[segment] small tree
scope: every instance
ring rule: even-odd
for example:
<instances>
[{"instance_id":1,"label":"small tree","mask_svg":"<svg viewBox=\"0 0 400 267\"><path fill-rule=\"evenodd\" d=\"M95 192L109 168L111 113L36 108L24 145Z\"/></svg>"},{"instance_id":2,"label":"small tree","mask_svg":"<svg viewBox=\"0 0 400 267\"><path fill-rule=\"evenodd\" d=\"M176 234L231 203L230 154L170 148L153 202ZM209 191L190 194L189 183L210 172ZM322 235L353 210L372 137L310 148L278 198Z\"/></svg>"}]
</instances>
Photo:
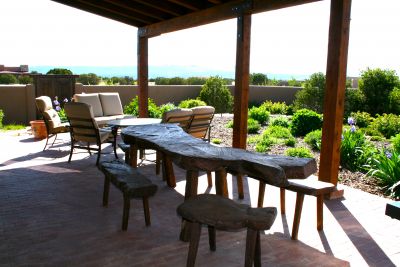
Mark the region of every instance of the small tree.
<instances>
[{"instance_id":1,"label":"small tree","mask_svg":"<svg viewBox=\"0 0 400 267\"><path fill-rule=\"evenodd\" d=\"M360 90L364 93L365 97L366 111L372 115L388 113L389 109L389 96L395 87L400 85L399 79L394 70L370 69L369 68L361 73L361 78L359 82L359 86Z\"/></svg>"},{"instance_id":2,"label":"small tree","mask_svg":"<svg viewBox=\"0 0 400 267\"><path fill-rule=\"evenodd\" d=\"M215 76L216 77L211 77L207 79L206 83L202 87L200 92L199 99L205 102L209 105L214 107L216 113L231 112L233 104L233 97L230 91L225 84L225 81L221 77Z\"/></svg>"},{"instance_id":3,"label":"small tree","mask_svg":"<svg viewBox=\"0 0 400 267\"><path fill-rule=\"evenodd\" d=\"M89 73L87 74L82 74L77 78L77 82L79 82L85 85L98 85L100 81L102 79L95 74L93 73Z\"/></svg>"},{"instance_id":4,"label":"small tree","mask_svg":"<svg viewBox=\"0 0 400 267\"><path fill-rule=\"evenodd\" d=\"M308 109L313 110L318 113L323 113L323 106L325 86L325 75L319 71L319 73L315 73L311 75L309 79L303 84L304 88L296 93L295 97L294 106L295 110L303 109L304 108Z\"/></svg>"},{"instance_id":5,"label":"small tree","mask_svg":"<svg viewBox=\"0 0 400 267\"><path fill-rule=\"evenodd\" d=\"M250 84L253 85L266 85L268 81L267 75L266 75L262 73L253 73L251 74L250 75Z\"/></svg>"},{"instance_id":6,"label":"small tree","mask_svg":"<svg viewBox=\"0 0 400 267\"><path fill-rule=\"evenodd\" d=\"M69 70L64 68L55 68L50 70L45 74L52 74L67 75L71 75L73 74L72 71Z\"/></svg>"}]
</instances>

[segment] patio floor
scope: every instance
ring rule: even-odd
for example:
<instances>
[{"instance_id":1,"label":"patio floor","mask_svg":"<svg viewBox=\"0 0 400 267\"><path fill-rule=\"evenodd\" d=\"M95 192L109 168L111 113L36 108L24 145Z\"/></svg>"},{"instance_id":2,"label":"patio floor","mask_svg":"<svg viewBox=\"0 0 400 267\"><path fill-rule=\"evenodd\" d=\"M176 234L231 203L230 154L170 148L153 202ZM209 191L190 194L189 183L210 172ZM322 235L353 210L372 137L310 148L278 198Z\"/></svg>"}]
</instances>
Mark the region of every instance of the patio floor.
<instances>
[{"instance_id":1,"label":"patio floor","mask_svg":"<svg viewBox=\"0 0 400 267\"><path fill-rule=\"evenodd\" d=\"M185 266L189 243L179 242L180 220L176 213L176 208L183 200L185 179L184 172L176 166L177 185L175 189L169 188L155 173L154 164L146 161L140 168L160 189L150 201L152 226L145 227L141 200L132 200L128 231L121 232L122 206L122 194L111 186L108 209L101 206L104 176L95 166L96 156L89 156L86 152L74 153L72 163L67 163L69 147L67 134L61 135L65 142L59 142L49 150L42 151L45 141L35 141L29 134L0 133L0 259L0 266ZM325 201L324 212L324 231L318 232L316 228L316 198L306 196L299 232L299 241L291 241L290 236L294 212L295 194L287 192L287 216L279 215L270 231L266 231L261 237L262 266L400 266L400 221L384 216L385 206L389 200L344 186L345 194L344 199ZM195 266L243 266L246 232L217 232L217 252L211 252L208 247L207 231L203 230ZM239 202L256 205L258 194L258 181L248 178L244 181L245 199ZM267 186L264 205L279 207L279 189ZM235 179L228 175L228 185L230 197L238 201ZM199 181L199 192L214 192L214 188L207 189L206 174ZM113 158L113 154L105 154L102 159ZM104 151L111 151L109 146Z\"/></svg>"}]
</instances>

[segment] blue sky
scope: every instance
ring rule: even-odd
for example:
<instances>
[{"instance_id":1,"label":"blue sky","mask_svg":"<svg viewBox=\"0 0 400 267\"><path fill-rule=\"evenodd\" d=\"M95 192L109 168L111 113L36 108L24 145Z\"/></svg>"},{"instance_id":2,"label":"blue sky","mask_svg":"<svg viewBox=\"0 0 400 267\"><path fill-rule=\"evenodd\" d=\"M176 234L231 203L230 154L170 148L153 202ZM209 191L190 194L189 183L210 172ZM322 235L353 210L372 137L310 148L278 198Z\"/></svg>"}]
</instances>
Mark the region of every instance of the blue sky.
<instances>
[{"instance_id":1,"label":"blue sky","mask_svg":"<svg viewBox=\"0 0 400 267\"><path fill-rule=\"evenodd\" d=\"M1 36L0 63L9 66L17 66L21 64L61 66L117 66L136 65L136 40L137 29L133 27L46 0L0 0L0 14ZM292 8L254 15L252 21L251 58L251 72L297 74L309 74L320 71L325 72L328 36L329 12L330 0L323 1ZM400 36L398 32L400 28L400 0L353 0L349 51L348 76L358 76L361 70L378 67L399 70L400 62ZM149 65L154 66L193 66L233 72L235 65L235 51L236 19L221 22L151 38L149 42Z\"/></svg>"}]
</instances>

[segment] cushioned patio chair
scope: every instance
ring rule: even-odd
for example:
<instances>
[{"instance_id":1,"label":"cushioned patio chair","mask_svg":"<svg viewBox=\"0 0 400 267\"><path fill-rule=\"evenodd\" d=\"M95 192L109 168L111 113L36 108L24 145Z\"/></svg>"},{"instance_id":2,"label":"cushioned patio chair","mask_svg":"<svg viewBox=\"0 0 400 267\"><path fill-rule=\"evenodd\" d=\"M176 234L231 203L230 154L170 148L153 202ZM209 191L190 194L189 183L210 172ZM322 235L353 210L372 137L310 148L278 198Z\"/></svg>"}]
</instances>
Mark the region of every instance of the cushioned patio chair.
<instances>
[{"instance_id":1,"label":"cushioned patio chair","mask_svg":"<svg viewBox=\"0 0 400 267\"><path fill-rule=\"evenodd\" d=\"M210 141L211 123L214 116L215 110L215 108L211 106L199 106L191 109L193 113L191 121L188 129L187 132L193 136L197 138L200 138L209 142Z\"/></svg>"},{"instance_id":2,"label":"cushioned patio chair","mask_svg":"<svg viewBox=\"0 0 400 267\"><path fill-rule=\"evenodd\" d=\"M42 116L46 126L47 134L47 138L45 146L43 150L44 151L48 144L49 139L54 136L55 137L51 146L53 146L57 138L57 134L61 133L65 133L69 132L69 127L68 123L62 123L57 111L53 107L50 97L46 96L41 96L35 99L36 106Z\"/></svg>"},{"instance_id":3,"label":"cushioned patio chair","mask_svg":"<svg viewBox=\"0 0 400 267\"><path fill-rule=\"evenodd\" d=\"M116 137L110 128L99 128L96 121L95 122L93 111L91 105L84 103L71 102L65 104L64 109L70 124L71 144L71 150L68 162L72 161L71 160L74 148L87 149L90 155L92 150L97 151L98 154L96 164L98 166L101 154L101 145L106 142L112 143L114 151L115 157L118 158L116 151ZM97 146L97 148L94 148L89 145L94 142ZM86 146L79 145L81 141L87 144Z\"/></svg>"}]
</instances>

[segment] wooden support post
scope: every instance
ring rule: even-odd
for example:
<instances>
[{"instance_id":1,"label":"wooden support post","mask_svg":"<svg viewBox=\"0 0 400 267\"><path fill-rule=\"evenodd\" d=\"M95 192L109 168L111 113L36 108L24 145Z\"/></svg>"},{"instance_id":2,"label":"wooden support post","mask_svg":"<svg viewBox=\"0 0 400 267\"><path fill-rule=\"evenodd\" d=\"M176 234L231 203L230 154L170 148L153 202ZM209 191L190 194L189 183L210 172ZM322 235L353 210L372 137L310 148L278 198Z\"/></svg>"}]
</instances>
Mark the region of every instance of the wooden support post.
<instances>
[{"instance_id":1,"label":"wooden support post","mask_svg":"<svg viewBox=\"0 0 400 267\"><path fill-rule=\"evenodd\" d=\"M138 45L137 58L138 62L137 66L138 72L138 83L139 89L138 93L139 99L139 117L148 117L148 60L148 37L140 37L138 32Z\"/></svg>"},{"instance_id":2,"label":"wooden support post","mask_svg":"<svg viewBox=\"0 0 400 267\"><path fill-rule=\"evenodd\" d=\"M251 27L251 15L241 13L237 19L237 37L236 60L235 80L234 103L234 116L233 139L232 147L246 149L247 127L248 105L249 81L250 51ZM240 199L244 199L242 174L237 174L237 180L238 194Z\"/></svg>"},{"instance_id":3,"label":"wooden support post","mask_svg":"<svg viewBox=\"0 0 400 267\"><path fill-rule=\"evenodd\" d=\"M351 10L351 0L336 0L331 2L331 8L329 34L329 39L326 78L326 85L324 105L324 116L322 141L320 161L319 180L337 185L340 159L340 148L342 128L344 108L344 102L346 78L347 61Z\"/></svg>"}]
</instances>

